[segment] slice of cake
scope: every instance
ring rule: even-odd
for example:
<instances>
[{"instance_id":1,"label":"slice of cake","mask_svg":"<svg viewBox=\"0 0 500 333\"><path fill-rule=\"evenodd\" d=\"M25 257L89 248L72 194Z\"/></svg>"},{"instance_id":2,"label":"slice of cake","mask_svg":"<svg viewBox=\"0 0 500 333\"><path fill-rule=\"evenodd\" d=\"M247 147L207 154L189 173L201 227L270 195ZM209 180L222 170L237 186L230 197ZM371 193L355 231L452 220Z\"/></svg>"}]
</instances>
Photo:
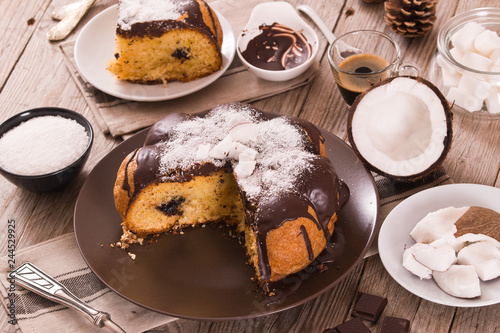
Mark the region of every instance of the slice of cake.
<instances>
[{"instance_id":1,"label":"slice of cake","mask_svg":"<svg viewBox=\"0 0 500 333\"><path fill-rule=\"evenodd\" d=\"M109 61L107 69L119 79L137 83L149 84L176 81L188 82L211 74L221 69L222 63L221 49L223 37L222 29L216 14L204 0L119 0L118 7L118 22L116 32L116 47L114 58Z\"/></svg>"}]
</instances>

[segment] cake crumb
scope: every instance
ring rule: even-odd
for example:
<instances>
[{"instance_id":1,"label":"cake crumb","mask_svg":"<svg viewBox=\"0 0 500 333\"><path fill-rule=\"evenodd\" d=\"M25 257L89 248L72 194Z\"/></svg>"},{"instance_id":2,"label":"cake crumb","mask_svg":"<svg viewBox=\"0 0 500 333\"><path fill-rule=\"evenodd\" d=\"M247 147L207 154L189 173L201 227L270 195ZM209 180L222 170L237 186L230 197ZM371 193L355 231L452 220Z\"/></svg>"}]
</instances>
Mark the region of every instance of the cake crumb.
<instances>
[{"instance_id":1,"label":"cake crumb","mask_svg":"<svg viewBox=\"0 0 500 333\"><path fill-rule=\"evenodd\" d=\"M130 259L135 260L136 256L136 254L129 252L128 251L128 255L132 258Z\"/></svg>"},{"instance_id":2,"label":"cake crumb","mask_svg":"<svg viewBox=\"0 0 500 333\"><path fill-rule=\"evenodd\" d=\"M123 233L120 239L115 245L121 248L122 249L126 249L131 245L129 244L134 244L138 243L138 244L142 245L144 241L144 238L138 236L134 233L129 230L126 227L122 227Z\"/></svg>"}]
</instances>

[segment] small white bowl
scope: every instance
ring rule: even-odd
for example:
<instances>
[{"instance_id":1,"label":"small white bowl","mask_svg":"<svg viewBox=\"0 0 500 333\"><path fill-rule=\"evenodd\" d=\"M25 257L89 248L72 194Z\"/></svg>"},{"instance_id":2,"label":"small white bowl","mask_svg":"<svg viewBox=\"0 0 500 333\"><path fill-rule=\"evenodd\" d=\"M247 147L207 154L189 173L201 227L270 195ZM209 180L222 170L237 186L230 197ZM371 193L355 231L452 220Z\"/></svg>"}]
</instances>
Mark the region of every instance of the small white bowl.
<instances>
[{"instance_id":1,"label":"small white bowl","mask_svg":"<svg viewBox=\"0 0 500 333\"><path fill-rule=\"evenodd\" d=\"M271 81L284 81L292 79L305 72L315 61L319 46L319 40L315 31L304 21L290 4L285 2L268 2L257 5L253 10L246 26L240 34L237 40L237 54L244 65L255 75L263 79ZM278 23L292 29L298 33L302 33L312 47L311 56L303 63L296 67L283 70L268 70L257 67L251 64L241 55L246 50L248 43L255 37L263 32L258 28L263 25L270 26L275 23Z\"/></svg>"}]
</instances>

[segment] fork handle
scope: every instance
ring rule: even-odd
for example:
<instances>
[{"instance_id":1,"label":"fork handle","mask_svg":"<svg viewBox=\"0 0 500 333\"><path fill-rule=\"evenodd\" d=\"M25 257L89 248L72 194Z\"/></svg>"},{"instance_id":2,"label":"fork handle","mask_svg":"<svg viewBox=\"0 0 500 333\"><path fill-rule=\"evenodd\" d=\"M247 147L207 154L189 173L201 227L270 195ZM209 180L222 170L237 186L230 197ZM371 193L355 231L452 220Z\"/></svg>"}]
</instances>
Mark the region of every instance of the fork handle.
<instances>
[{"instance_id":1,"label":"fork handle","mask_svg":"<svg viewBox=\"0 0 500 333\"><path fill-rule=\"evenodd\" d=\"M34 265L28 262L26 262L15 270L9 273L9 277L15 279L15 282L21 286L53 301L67 306L81 313L91 322L98 327L104 327L107 321L111 321L109 314L105 312L99 311L88 305L79 299L64 286L57 281L46 274ZM117 330L117 332L125 332L120 328L121 331Z\"/></svg>"}]
</instances>

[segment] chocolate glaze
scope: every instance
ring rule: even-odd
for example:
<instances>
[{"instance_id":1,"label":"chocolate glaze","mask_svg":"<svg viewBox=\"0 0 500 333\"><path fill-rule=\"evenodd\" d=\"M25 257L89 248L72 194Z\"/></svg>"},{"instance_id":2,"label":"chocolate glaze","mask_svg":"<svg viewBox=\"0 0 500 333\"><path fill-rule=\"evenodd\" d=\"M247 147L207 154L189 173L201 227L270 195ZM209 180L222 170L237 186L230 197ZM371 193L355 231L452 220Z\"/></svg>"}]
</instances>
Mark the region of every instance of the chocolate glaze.
<instances>
[{"instance_id":1,"label":"chocolate glaze","mask_svg":"<svg viewBox=\"0 0 500 333\"><path fill-rule=\"evenodd\" d=\"M268 261L266 240L269 232L280 227L284 222L294 220L300 217L308 218L317 224L318 230L322 230L328 242L331 238L328 228L328 224L332 216L339 211L342 206L349 199L349 192L347 186L338 177L333 167L327 157L318 156L311 163L311 168L303 172L299 177L297 181L297 190L293 193L276 198L261 205L254 216L258 240L257 245L260 256L259 266L262 280L270 279L271 273L271 268ZM317 215L318 220L309 213L309 206L312 206ZM306 242L306 246L310 247L310 243Z\"/></svg>"},{"instance_id":2,"label":"chocolate glaze","mask_svg":"<svg viewBox=\"0 0 500 333\"><path fill-rule=\"evenodd\" d=\"M167 31L174 29L195 29L209 36L217 46L218 44L218 32L216 28L216 20L210 8L205 1L201 0L197 1L193 0L183 4L179 3L177 4L182 7L181 11L186 14L176 20L167 20L155 21L139 22L132 24L130 30L123 30L118 24L116 31L116 33L126 38L139 37L143 37L147 36L152 37L160 37ZM209 20L213 29L213 30L205 23L201 6L205 7L209 15Z\"/></svg>"},{"instance_id":3,"label":"chocolate glaze","mask_svg":"<svg viewBox=\"0 0 500 333\"><path fill-rule=\"evenodd\" d=\"M322 262L332 261L341 251L343 247L343 237L336 232L332 238L328 229L328 224L332 216L337 213L349 197L349 191L345 183L340 180L328 158L318 155L311 162L310 168L306 170L298 177L296 190L258 203L258 204L247 202L246 207L246 213L251 222L251 226L256 233L260 272L262 281L270 280L271 268L269 264L266 239L269 232L281 226L284 222L294 220L300 217L305 217L316 223L317 230L322 230L327 241L327 246L321 256ZM211 163L194 164L189 170L174 170L169 174L160 174L159 167L159 156L163 139L167 139L173 126L189 116L178 114L173 114L162 119L159 123L152 127L147 136L146 142L151 144L141 148L134 153L137 164L137 168L134 173L134 190L130 203L140 191L151 184L161 182L186 182L200 175L209 175L220 169ZM295 126L302 128L301 133L309 140L314 141L309 148L319 152L320 143L324 140L319 130L313 125L298 118L289 118L290 122ZM300 229L311 260L313 259L311 244L306 230L303 225ZM266 120L265 116L260 110L255 110L260 120ZM233 172L229 161L223 169L227 172ZM309 207L313 208L316 213L317 218L310 214ZM127 164L135 158L131 157ZM123 188L129 185L124 183Z\"/></svg>"},{"instance_id":4,"label":"chocolate glaze","mask_svg":"<svg viewBox=\"0 0 500 333\"><path fill-rule=\"evenodd\" d=\"M312 124L312 123L301 118L290 116L284 116L292 125L296 126L300 130L305 133L307 139L306 142L306 149L311 152L315 154L320 154L320 148L323 143L324 145L325 140L318 128Z\"/></svg>"},{"instance_id":5,"label":"chocolate glaze","mask_svg":"<svg viewBox=\"0 0 500 333\"><path fill-rule=\"evenodd\" d=\"M270 26L263 24L259 28L262 32L251 40L248 44L246 49L242 53L243 58L253 65L260 68L268 70L281 70L290 69L298 66L311 57L312 48L303 34L278 23L274 23Z\"/></svg>"},{"instance_id":6,"label":"chocolate glaze","mask_svg":"<svg viewBox=\"0 0 500 333\"><path fill-rule=\"evenodd\" d=\"M181 122L192 118L192 116L187 114L181 113L172 113L161 119L152 126L148 132L144 144L145 146L149 145L153 145L163 141L166 141L170 139L172 129L174 126Z\"/></svg>"}]
</instances>

